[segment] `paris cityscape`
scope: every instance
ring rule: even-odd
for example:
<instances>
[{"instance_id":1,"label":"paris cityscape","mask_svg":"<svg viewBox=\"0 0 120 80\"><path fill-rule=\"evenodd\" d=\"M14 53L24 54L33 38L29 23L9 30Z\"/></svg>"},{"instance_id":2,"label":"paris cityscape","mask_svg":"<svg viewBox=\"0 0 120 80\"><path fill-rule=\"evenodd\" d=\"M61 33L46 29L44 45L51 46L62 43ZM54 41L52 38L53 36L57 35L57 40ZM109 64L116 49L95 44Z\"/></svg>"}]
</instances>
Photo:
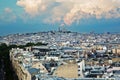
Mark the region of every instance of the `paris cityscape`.
<instances>
[{"instance_id":1,"label":"paris cityscape","mask_svg":"<svg viewBox=\"0 0 120 80\"><path fill-rule=\"evenodd\" d=\"M120 0L14 0L10 1L4 0L0 0L0 65L0 80L120 80Z\"/></svg>"},{"instance_id":2,"label":"paris cityscape","mask_svg":"<svg viewBox=\"0 0 120 80\"><path fill-rule=\"evenodd\" d=\"M83 80L95 80L95 78L101 80L119 80L120 76L119 77L120 65L120 33L108 33L110 32L100 34L92 32L90 33L80 33L68 31L64 31L60 30L61 31L56 31L40 32L36 33L16 34L4 36L0 38L1 46L4 42L7 45L11 45L15 48L10 49L10 55L9 53L10 61L17 76L19 80L47 80L51 79L56 80L60 79L61 80L72 80L76 79ZM1 73L2 71L4 75L7 73L4 73L5 67L1 66ZM1 60L2 65L3 64L4 60Z\"/></svg>"}]
</instances>

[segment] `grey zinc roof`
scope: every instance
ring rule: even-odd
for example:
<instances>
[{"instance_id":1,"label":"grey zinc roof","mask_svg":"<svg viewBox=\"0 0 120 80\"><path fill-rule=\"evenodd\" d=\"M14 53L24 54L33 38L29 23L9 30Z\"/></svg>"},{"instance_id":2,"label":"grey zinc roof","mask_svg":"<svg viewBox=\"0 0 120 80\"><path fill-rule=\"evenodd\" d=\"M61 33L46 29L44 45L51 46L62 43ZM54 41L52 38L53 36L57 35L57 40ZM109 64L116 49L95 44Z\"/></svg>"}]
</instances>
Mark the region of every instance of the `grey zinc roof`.
<instances>
[{"instance_id":1,"label":"grey zinc roof","mask_svg":"<svg viewBox=\"0 0 120 80\"><path fill-rule=\"evenodd\" d=\"M28 70L30 74L35 74L39 72L41 70L39 69L33 68L29 68Z\"/></svg>"}]
</instances>

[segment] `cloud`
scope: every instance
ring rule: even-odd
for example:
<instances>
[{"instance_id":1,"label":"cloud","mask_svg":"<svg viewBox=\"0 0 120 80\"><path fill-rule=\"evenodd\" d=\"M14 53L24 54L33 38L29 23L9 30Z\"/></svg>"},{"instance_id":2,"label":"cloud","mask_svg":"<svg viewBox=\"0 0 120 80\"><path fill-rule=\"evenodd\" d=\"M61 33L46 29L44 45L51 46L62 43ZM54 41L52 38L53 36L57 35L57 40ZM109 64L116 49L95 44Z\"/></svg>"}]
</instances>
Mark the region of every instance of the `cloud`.
<instances>
[{"instance_id":1,"label":"cloud","mask_svg":"<svg viewBox=\"0 0 120 80\"><path fill-rule=\"evenodd\" d=\"M0 16L0 21L7 22L15 22L17 17L16 16L11 8L5 8L4 11Z\"/></svg>"},{"instance_id":2,"label":"cloud","mask_svg":"<svg viewBox=\"0 0 120 80\"><path fill-rule=\"evenodd\" d=\"M43 0L19 0L18 2L17 0L17 5L23 7L25 11L25 12L34 17L35 16L40 14L40 11L44 11L46 8L46 6Z\"/></svg>"},{"instance_id":3,"label":"cloud","mask_svg":"<svg viewBox=\"0 0 120 80\"><path fill-rule=\"evenodd\" d=\"M12 9L10 8L6 8L3 10L7 13L11 13L12 11Z\"/></svg>"},{"instance_id":4,"label":"cloud","mask_svg":"<svg viewBox=\"0 0 120 80\"><path fill-rule=\"evenodd\" d=\"M103 18L119 18L120 16L120 1L116 0L86 0L82 1L84 0L81 0L77 1L79 0L74 0L74 2L73 1L73 0L70 1L75 4L73 4L73 6L69 12L67 13L66 14L64 18L64 20L65 24L69 25L73 23L74 22L78 21L83 18L89 18L94 16L95 17L98 19Z\"/></svg>"},{"instance_id":5,"label":"cloud","mask_svg":"<svg viewBox=\"0 0 120 80\"><path fill-rule=\"evenodd\" d=\"M52 23L53 25L54 23L61 23L60 25L65 23L64 22L63 19L66 14L66 13L70 11L70 9L72 8L72 4L71 3L69 3L66 1L66 2L62 2L62 0L59 1L58 0L53 1L55 2L54 4L58 4L58 5L55 5L52 7L52 9L50 9L50 11L48 12L49 13L49 16L46 17L46 18L44 19L44 22L46 22L46 23ZM53 2L52 3L53 3ZM62 23L61 22L62 22Z\"/></svg>"},{"instance_id":6,"label":"cloud","mask_svg":"<svg viewBox=\"0 0 120 80\"><path fill-rule=\"evenodd\" d=\"M84 18L89 18L94 17L98 19L105 18L105 19L114 18L120 18L120 0L19 0L18 2L17 0L17 5L23 7L26 13L27 13L32 16L36 16L42 13L42 11L45 15L46 13L46 18L42 20L47 23L49 22L50 23L55 23L57 22L63 24L70 25L75 22L79 23L80 20ZM59 5L54 5L57 4Z\"/></svg>"}]
</instances>

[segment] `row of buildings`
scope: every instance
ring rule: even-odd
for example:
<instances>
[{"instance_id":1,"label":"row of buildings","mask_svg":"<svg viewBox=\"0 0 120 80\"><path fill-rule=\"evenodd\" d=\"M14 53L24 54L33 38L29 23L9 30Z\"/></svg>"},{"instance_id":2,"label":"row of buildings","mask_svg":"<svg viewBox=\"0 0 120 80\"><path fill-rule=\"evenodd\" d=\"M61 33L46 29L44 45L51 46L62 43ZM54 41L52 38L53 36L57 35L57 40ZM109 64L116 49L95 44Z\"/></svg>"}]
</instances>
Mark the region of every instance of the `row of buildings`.
<instances>
[{"instance_id":1,"label":"row of buildings","mask_svg":"<svg viewBox=\"0 0 120 80\"><path fill-rule=\"evenodd\" d=\"M89 52L86 52L86 54L82 48L69 47L65 47L57 48L56 46L52 46L46 45L48 46L36 46L28 47L24 49L15 48L10 51L10 58L13 65L14 69L18 76L19 80L76 80L74 79L83 80L119 80L120 76L120 64L119 57L115 58L109 56L111 55L105 56L97 56L95 53L91 52L92 56L89 56ZM105 47L102 51L102 53L99 52L101 51L96 51L96 53L103 54L107 54L103 51L107 49ZM116 61L112 60L114 59L119 59ZM95 54L94 56L92 55ZM95 56L97 57L94 57ZM96 59L98 60L95 60Z\"/></svg>"},{"instance_id":2,"label":"row of buildings","mask_svg":"<svg viewBox=\"0 0 120 80\"><path fill-rule=\"evenodd\" d=\"M18 45L24 45L27 43L35 43L39 42L47 44L48 45L40 46L35 46L27 47L23 49L15 48L10 51L10 58L15 72L17 73L19 80L68 80L72 80L76 79L79 80L119 80L120 76L120 34L118 33L103 33L99 34L97 33L81 33L65 31L49 31L47 32L30 33L22 34L16 34L5 36L0 37L0 41L1 43L5 43L9 45L13 44Z\"/></svg>"},{"instance_id":3,"label":"row of buildings","mask_svg":"<svg viewBox=\"0 0 120 80\"><path fill-rule=\"evenodd\" d=\"M104 45L105 46L106 46L109 52L112 50L113 53L115 53L119 54L120 52L120 34L118 33L100 33L102 34L94 33L82 33L63 31L65 32L59 31L50 31L46 32L42 32L34 33L18 34L9 35L5 36L1 36L0 39L0 43L5 43L9 45L13 44L18 45L25 45L27 43L35 43L39 42L46 43L49 45L57 45L59 47L63 46L74 47L79 47L85 49L102 49ZM101 46L102 44L102 48Z\"/></svg>"}]
</instances>

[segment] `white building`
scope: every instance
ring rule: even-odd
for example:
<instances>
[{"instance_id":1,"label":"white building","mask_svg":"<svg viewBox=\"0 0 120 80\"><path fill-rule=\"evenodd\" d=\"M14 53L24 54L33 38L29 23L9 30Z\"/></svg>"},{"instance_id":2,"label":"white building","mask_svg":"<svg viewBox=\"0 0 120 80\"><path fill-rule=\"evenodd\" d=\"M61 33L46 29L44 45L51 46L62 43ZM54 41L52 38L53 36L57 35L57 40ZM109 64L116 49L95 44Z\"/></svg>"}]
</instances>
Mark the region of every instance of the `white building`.
<instances>
[{"instance_id":1,"label":"white building","mask_svg":"<svg viewBox=\"0 0 120 80\"><path fill-rule=\"evenodd\" d=\"M77 65L78 63L78 76L82 78L84 77L83 72L84 70L85 72L85 61L83 59L82 61L78 61Z\"/></svg>"}]
</instances>

